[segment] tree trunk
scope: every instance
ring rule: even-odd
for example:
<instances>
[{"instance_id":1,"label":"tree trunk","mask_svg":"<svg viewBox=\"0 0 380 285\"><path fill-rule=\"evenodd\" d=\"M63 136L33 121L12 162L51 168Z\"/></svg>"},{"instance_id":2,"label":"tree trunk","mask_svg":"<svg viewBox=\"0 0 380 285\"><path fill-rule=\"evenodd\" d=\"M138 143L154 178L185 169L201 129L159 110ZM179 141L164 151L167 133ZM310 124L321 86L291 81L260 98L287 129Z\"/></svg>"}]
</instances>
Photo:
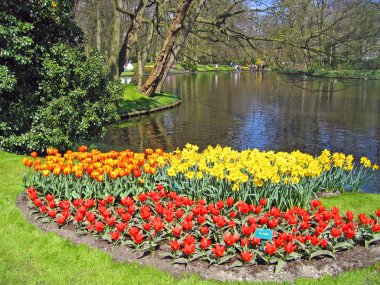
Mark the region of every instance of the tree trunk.
<instances>
[{"instance_id":1,"label":"tree trunk","mask_svg":"<svg viewBox=\"0 0 380 285\"><path fill-rule=\"evenodd\" d=\"M152 40L153 36L154 27L153 18L152 21L149 23L146 37L144 43L138 47L137 54L137 65L136 70L133 81L136 83L138 89L142 88L142 81L144 68L147 60L148 51L151 45Z\"/></svg>"},{"instance_id":2,"label":"tree trunk","mask_svg":"<svg viewBox=\"0 0 380 285\"><path fill-rule=\"evenodd\" d=\"M156 66L152 71L147 81L141 89L141 91L145 93L145 95L151 97L156 91L158 87L161 87L177 55L188 36L191 29L203 5L206 0L201 0L195 1L196 3L192 14L186 17L193 1L191 0L183 0L177 7L176 13L158 58L156 62Z\"/></svg>"},{"instance_id":3,"label":"tree trunk","mask_svg":"<svg viewBox=\"0 0 380 285\"><path fill-rule=\"evenodd\" d=\"M97 50L100 54L101 50L101 17L100 13L101 5L101 1L97 1L96 14L96 44Z\"/></svg>"},{"instance_id":4,"label":"tree trunk","mask_svg":"<svg viewBox=\"0 0 380 285\"><path fill-rule=\"evenodd\" d=\"M121 19L120 14L116 9L116 5L120 5L121 7L122 1L123 0L116 0L112 2L113 10L113 15L111 32L110 43L110 52L108 60L108 65L111 70L111 73L110 78L115 81L119 80L119 71L118 58L120 47L120 29Z\"/></svg>"},{"instance_id":5,"label":"tree trunk","mask_svg":"<svg viewBox=\"0 0 380 285\"><path fill-rule=\"evenodd\" d=\"M146 7L148 3L148 0L140 0L137 8L135 13L131 19L131 23L128 29L121 48L119 54L119 67L123 67L127 59L129 58L131 51L139 39L138 35L140 30L141 30L141 26L144 19L144 15ZM121 5L117 6L121 8Z\"/></svg>"}]
</instances>

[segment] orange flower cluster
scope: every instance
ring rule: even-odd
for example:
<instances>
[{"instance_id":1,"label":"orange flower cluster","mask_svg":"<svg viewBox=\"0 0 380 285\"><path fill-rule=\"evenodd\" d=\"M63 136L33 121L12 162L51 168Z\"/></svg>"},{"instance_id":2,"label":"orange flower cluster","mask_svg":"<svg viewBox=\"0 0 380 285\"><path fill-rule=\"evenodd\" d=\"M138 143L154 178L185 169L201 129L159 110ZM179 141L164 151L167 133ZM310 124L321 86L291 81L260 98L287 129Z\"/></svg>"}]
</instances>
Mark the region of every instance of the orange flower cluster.
<instances>
[{"instance_id":1,"label":"orange flower cluster","mask_svg":"<svg viewBox=\"0 0 380 285\"><path fill-rule=\"evenodd\" d=\"M87 151L87 146L80 146L77 152L69 151L62 155L57 149L47 149L47 155L43 163L38 157L35 161L25 158L23 160L23 164L28 167L34 166L36 172L41 171L44 176L49 176L51 173L57 176L62 173L66 175L74 174L77 178L81 178L85 172L93 179L102 182L106 175L113 179L124 176L128 176L132 173L137 178L141 176L142 172L154 175L158 169L167 164L172 155L171 153L166 153L161 149L146 149L144 153L138 153L130 150L126 150L119 152L114 150L104 153L98 150ZM33 152L30 156L37 157L37 153Z\"/></svg>"}]
</instances>

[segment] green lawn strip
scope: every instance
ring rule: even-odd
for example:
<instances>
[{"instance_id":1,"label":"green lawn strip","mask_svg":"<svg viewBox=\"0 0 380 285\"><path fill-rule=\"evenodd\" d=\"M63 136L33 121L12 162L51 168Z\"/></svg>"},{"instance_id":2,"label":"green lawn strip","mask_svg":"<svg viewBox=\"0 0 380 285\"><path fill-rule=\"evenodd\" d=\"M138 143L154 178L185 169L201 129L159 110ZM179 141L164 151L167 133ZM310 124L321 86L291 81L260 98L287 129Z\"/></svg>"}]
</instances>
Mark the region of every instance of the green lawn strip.
<instances>
[{"instance_id":1,"label":"green lawn strip","mask_svg":"<svg viewBox=\"0 0 380 285\"><path fill-rule=\"evenodd\" d=\"M21 162L22 156L0 151L0 238L1 242L0 251L0 284L145 284L242 284L280 284L278 283L264 283L230 282L226 283L211 281L204 281L193 275L187 275L181 278L177 279L167 273L148 266L140 266L136 263L127 263L113 262L111 256L96 249L91 249L84 245L75 245L53 233L44 233L29 224L15 205L16 196L23 191L22 180L24 168ZM319 280L305 279L297 279L295 284L375 284L380 278L380 262L369 268L350 271L338 277L325 277ZM367 208L361 204L378 204L372 194L369 202L366 198L362 202L356 203L359 197L368 195L348 193L338 197L324 199L324 201L340 203L339 197L344 197L343 203L357 207L354 211L359 212ZM373 205L368 208L373 209Z\"/></svg>"},{"instance_id":2,"label":"green lawn strip","mask_svg":"<svg viewBox=\"0 0 380 285\"><path fill-rule=\"evenodd\" d=\"M151 98L144 95L143 93L139 92L136 86L127 84L125 88L124 96L124 100L119 107L118 112L122 114L151 109L158 107L162 107L170 105L178 101L178 97L174 94L164 93L157 93Z\"/></svg>"},{"instance_id":3,"label":"green lawn strip","mask_svg":"<svg viewBox=\"0 0 380 285\"><path fill-rule=\"evenodd\" d=\"M307 74L311 76L321 77L326 78L349 79L380 79L380 70L317 70L311 71L301 70L289 69L284 72L290 75L300 75Z\"/></svg>"},{"instance_id":4,"label":"green lawn strip","mask_svg":"<svg viewBox=\"0 0 380 285\"><path fill-rule=\"evenodd\" d=\"M343 214L348 210L353 210L356 215L363 212L369 214L373 215L376 210L380 208L380 194L360 193L352 193L346 192L334 197L324 198L320 199L325 207L330 208L333 206L337 206L340 210L341 214Z\"/></svg>"}]
</instances>

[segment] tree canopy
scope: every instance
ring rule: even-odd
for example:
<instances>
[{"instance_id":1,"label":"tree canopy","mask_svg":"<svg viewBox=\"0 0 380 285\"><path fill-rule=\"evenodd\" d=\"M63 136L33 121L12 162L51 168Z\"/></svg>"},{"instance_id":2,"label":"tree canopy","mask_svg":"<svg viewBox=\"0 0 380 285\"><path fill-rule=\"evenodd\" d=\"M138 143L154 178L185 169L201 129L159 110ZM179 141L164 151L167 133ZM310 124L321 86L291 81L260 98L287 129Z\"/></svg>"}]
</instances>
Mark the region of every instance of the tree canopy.
<instances>
[{"instance_id":1,"label":"tree canopy","mask_svg":"<svg viewBox=\"0 0 380 285\"><path fill-rule=\"evenodd\" d=\"M65 149L82 140L92 140L102 135L105 130L104 125L113 122L118 118L117 111L117 103L121 100L122 92L117 83L108 81L109 71L103 58L95 55L86 57L83 50L83 37L82 33L73 20L72 13L73 1L33 1L11 0L0 3L0 43L1 47L0 56L0 116L1 120L0 129L0 145L2 149L18 151L38 150L42 151L47 147L53 146Z\"/></svg>"}]
</instances>

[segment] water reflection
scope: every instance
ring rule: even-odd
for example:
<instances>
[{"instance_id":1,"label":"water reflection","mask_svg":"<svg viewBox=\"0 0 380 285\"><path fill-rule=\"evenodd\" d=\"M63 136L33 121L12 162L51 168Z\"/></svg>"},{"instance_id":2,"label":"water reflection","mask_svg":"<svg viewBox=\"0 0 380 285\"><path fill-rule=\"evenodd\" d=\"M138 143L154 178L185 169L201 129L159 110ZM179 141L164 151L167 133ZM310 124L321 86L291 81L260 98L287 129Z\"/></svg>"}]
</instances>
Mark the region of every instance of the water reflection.
<instances>
[{"instance_id":1,"label":"water reflection","mask_svg":"<svg viewBox=\"0 0 380 285\"><path fill-rule=\"evenodd\" d=\"M257 73L240 72L224 73L189 74L168 76L164 90L179 93L183 102L179 107L147 116L133 119L109 127L103 143L118 149L130 148L136 150L141 150L147 147L175 150L177 147L181 148L187 143L197 144L201 148L218 144L240 150L248 148L257 148L261 150L291 151L297 149L313 154L318 154L325 148L335 151L353 154L357 157L366 156L375 161L380 162L380 126L380 98L376 92L380 86L380 81L360 81L360 84L352 84L348 87L339 82L314 80L307 80L297 83L298 87L287 83L270 73ZM380 193L380 177L368 191Z\"/></svg>"}]
</instances>

